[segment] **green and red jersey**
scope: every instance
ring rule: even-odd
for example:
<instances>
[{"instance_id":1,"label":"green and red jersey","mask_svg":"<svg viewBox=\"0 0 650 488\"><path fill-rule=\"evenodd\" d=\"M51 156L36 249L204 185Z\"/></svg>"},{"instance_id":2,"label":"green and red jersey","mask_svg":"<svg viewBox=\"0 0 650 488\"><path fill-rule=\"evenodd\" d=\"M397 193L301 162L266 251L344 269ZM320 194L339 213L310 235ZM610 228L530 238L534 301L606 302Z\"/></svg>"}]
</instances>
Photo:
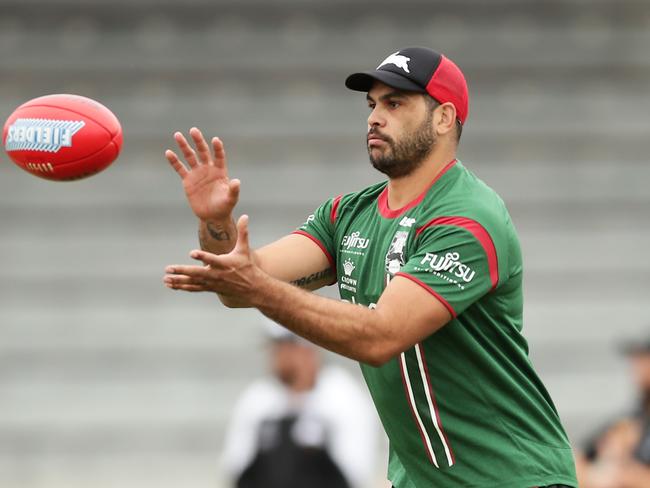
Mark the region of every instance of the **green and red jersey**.
<instances>
[{"instance_id":1,"label":"green and red jersey","mask_svg":"<svg viewBox=\"0 0 650 488\"><path fill-rule=\"evenodd\" d=\"M425 192L401 209L388 208L386 182L328 201L315 211L297 233L307 236L319 245L337 272L338 286L342 300L373 308L390 280L399 275L421 286L448 309L453 318L443 328L380 367L361 364L362 371L390 442L389 478L396 488L468 487L521 488L559 484L577 486L572 451L551 398L532 367L522 329L522 259L518 237L501 197L455 160L442 171Z\"/></svg>"}]
</instances>

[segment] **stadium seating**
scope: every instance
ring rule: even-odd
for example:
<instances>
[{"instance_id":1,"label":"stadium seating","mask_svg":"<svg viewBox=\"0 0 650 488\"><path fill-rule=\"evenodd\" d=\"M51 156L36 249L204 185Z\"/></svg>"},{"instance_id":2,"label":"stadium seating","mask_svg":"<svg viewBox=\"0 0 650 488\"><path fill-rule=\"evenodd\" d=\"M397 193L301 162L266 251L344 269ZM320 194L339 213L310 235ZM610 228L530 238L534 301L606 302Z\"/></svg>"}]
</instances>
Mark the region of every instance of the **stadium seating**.
<instances>
[{"instance_id":1,"label":"stadium seating","mask_svg":"<svg viewBox=\"0 0 650 488\"><path fill-rule=\"evenodd\" d=\"M363 141L367 111L363 97L344 88L342 79L354 69L371 68L393 49L415 44L433 46L456 60L469 78L471 103L459 157L504 197L521 235L526 265L525 331L535 363L556 402L573 441L580 442L596 425L634 400L617 346L621 339L648 330L650 265L644 253L650 234L649 152L650 114L650 5L636 0L534 2L530 0L385 1L233 0L187 0L183 2L143 0L4 0L0 5L0 113L7 115L23 101L46 93L69 92L97 98L119 115L125 131L124 154L106 173L75 183L51 183L25 174L3 157L0 166L0 453L0 486L32 488L215 486L220 439L236 394L265 368L265 351L253 311L227 311L212 297L174 293L161 286L164 265L188 261L187 252L196 246L196 227L176 176L162 156L173 143L171 133L196 125L226 141L232 175L242 178L241 211L251 214L252 240L257 246L293 230L324 199L379 180L368 164Z\"/></svg>"}]
</instances>

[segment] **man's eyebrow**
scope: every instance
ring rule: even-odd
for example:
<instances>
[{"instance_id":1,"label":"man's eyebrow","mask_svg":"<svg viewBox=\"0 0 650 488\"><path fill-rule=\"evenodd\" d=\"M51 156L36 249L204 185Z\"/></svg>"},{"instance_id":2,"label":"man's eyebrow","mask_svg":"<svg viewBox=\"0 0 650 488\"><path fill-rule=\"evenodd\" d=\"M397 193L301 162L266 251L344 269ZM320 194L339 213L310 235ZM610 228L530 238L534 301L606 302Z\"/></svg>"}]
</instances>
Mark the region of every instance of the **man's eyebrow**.
<instances>
[{"instance_id":1,"label":"man's eyebrow","mask_svg":"<svg viewBox=\"0 0 650 488\"><path fill-rule=\"evenodd\" d=\"M404 92L399 90L395 90L391 92L390 92L379 97L379 99L383 101L384 100L394 98L403 98L401 99L407 98L407 94ZM366 96L367 101L371 101L374 102L374 100L368 93Z\"/></svg>"}]
</instances>

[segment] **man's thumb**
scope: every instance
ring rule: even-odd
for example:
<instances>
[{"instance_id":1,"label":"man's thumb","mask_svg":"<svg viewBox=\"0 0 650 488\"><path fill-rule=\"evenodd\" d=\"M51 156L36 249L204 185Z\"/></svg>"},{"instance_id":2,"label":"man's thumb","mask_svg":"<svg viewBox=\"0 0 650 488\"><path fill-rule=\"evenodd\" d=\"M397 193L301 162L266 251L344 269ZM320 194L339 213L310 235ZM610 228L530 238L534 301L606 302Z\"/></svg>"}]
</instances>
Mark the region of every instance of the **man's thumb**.
<instances>
[{"instance_id":1,"label":"man's thumb","mask_svg":"<svg viewBox=\"0 0 650 488\"><path fill-rule=\"evenodd\" d=\"M241 183L239 179L232 179L229 183L229 197L233 203L237 203L239 198Z\"/></svg>"},{"instance_id":2,"label":"man's thumb","mask_svg":"<svg viewBox=\"0 0 650 488\"><path fill-rule=\"evenodd\" d=\"M237 224L237 228L238 236L236 244L236 251L248 254L250 252L249 243L249 236L248 225L249 219L248 215L243 214L238 220Z\"/></svg>"}]
</instances>

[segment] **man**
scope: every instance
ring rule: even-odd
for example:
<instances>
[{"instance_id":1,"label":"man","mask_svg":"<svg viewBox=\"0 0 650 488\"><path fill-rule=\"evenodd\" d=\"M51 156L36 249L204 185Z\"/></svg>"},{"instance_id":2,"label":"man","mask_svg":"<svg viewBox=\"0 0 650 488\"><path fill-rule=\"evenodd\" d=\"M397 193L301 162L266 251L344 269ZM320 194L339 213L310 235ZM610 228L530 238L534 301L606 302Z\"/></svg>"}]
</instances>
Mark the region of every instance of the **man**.
<instances>
[{"instance_id":1,"label":"man","mask_svg":"<svg viewBox=\"0 0 650 488\"><path fill-rule=\"evenodd\" d=\"M258 379L245 390L236 403L226 437L223 456L225 470L237 488L346 488L367 486L374 473L374 458L378 449L377 440L376 418L367 396L343 368L323 364L317 347L269 320L265 328L269 339L271 376Z\"/></svg>"},{"instance_id":2,"label":"man","mask_svg":"<svg viewBox=\"0 0 650 488\"><path fill-rule=\"evenodd\" d=\"M632 412L619 417L597 432L587 444L583 453L578 453L578 472L581 488L642 488L650 486L650 340L644 339L628 341L622 350L629 360L632 378L638 397L638 403Z\"/></svg>"},{"instance_id":3,"label":"man","mask_svg":"<svg viewBox=\"0 0 650 488\"><path fill-rule=\"evenodd\" d=\"M189 169L170 150L165 155L182 179L188 200L199 220L202 250L190 253L205 266L169 265L163 282L172 289L216 292L228 307L254 307L294 332L330 350L358 360L390 442L389 478L396 488L471 487L519 488L556 485L577 486L572 452L551 399L531 366L522 330L522 264L518 238L502 200L455 158L458 142L468 114L467 86L461 70L448 58L425 48L405 48L387 57L375 70L351 75L345 82L349 89L366 92L369 107L367 147L372 165L387 176L389 181L325 202L297 232L255 252L248 247L247 215L234 224L230 216L239 194L239 180L228 180L222 142L213 138L214 157L197 128L191 130L197 153L178 132L175 136ZM342 301L334 301L304 291L338 282Z\"/></svg>"}]
</instances>

